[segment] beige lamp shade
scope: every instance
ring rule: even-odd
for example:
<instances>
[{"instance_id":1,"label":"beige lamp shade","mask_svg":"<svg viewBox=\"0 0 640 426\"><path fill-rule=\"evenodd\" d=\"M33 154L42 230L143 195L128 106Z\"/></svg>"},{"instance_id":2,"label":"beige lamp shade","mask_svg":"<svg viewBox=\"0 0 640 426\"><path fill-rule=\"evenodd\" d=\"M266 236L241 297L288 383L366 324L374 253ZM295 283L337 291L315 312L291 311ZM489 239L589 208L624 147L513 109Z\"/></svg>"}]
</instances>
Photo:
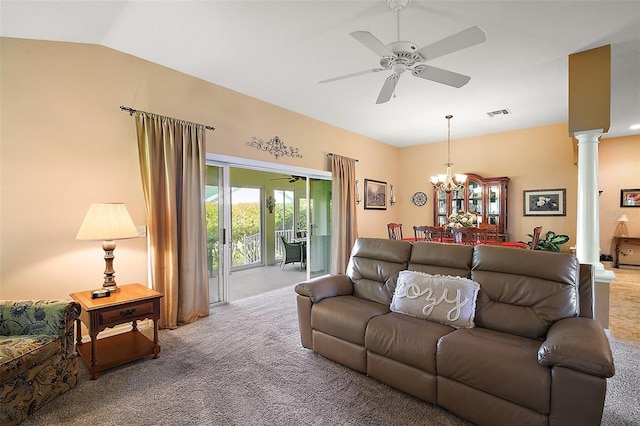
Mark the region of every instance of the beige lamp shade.
<instances>
[{"instance_id":1,"label":"beige lamp shade","mask_svg":"<svg viewBox=\"0 0 640 426\"><path fill-rule=\"evenodd\" d=\"M617 237L625 237L629 236L629 233L628 228L626 222L630 221L626 215L627 214L621 214L618 219L618 223L614 232L614 236Z\"/></svg>"},{"instance_id":2,"label":"beige lamp shade","mask_svg":"<svg viewBox=\"0 0 640 426\"><path fill-rule=\"evenodd\" d=\"M81 240L112 240L132 238L139 236L138 231L132 219L123 203L96 203L91 205L77 234L76 239Z\"/></svg>"}]
</instances>

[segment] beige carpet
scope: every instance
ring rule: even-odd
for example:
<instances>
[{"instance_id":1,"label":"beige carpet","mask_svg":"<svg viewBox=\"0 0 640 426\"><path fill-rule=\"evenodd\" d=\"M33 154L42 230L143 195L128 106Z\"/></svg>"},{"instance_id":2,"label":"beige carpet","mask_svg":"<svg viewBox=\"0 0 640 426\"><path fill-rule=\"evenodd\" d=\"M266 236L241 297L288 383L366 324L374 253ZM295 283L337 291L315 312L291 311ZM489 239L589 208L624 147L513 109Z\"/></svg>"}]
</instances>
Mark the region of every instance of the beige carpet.
<instances>
[{"instance_id":1,"label":"beige carpet","mask_svg":"<svg viewBox=\"0 0 640 426\"><path fill-rule=\"evenodd\" d=\"M103 372L98 380L91 381L83 365L79 384L25 421L24 425L284 425L385 425L468 425L465 421L446 411L406 395L368 377L332 362L301 347L299 341L294 291L288 287L216 309L211 316L175 330L162 330L160 334L161 356L155 360L149 358ZM640 424L638 384L640 380L637 362L640 357L640 348L612 339L617 375L609 381L603 424L609 426Z\"/></svg>"}]
</instances>

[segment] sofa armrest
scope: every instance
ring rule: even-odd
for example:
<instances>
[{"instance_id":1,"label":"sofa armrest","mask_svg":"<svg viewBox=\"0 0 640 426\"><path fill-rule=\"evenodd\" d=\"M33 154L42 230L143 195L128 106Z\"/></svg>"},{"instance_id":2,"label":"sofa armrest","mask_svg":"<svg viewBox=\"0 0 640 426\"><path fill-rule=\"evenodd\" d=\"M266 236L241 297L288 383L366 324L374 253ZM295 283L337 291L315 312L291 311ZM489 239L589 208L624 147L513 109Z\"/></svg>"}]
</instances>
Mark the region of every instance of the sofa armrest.
<instances>
[{"instance_id":1,"label":"sofa armrest","mask_svg":"<svg viewBox=\"0 0 640 426\"><path fill-rule=\"evenodd\" d=\"M300 283L295 286L296 293L300 295L309 297L313 303L316 303L323 299L331 297L347 295L353 294L353 284L349 277L345 275L325 275L308 280Z\"/></svg>"},{"instance_id":2,"label":"sofa armrest","mask_svg":"<svg viewBox=\"0 0 640 426\"><path fill-rule=\"evenodd\" d=\"M564 367L604 378L612 377L615 373L613 357L608 339L600 323L593 319L580 317L564 318L553 324L549 330L546 339L541 345L538 351L538 361L542 366L551 367Z\"/></svg>"},{"instance_id":3,"label":"sofa armrest","mask_svg":"<svg viewBox=\"0 0 640 426\"><path fill-rule=\"evenodd\" d=\"M0 335L8 336L25 335L52 335L61 337L61 349L65 356L72 354L74 347L74 333L75 320L79 318L81 307L77 302L60 300L1 300L0 305Z\"/></svg>"}]
</instances>

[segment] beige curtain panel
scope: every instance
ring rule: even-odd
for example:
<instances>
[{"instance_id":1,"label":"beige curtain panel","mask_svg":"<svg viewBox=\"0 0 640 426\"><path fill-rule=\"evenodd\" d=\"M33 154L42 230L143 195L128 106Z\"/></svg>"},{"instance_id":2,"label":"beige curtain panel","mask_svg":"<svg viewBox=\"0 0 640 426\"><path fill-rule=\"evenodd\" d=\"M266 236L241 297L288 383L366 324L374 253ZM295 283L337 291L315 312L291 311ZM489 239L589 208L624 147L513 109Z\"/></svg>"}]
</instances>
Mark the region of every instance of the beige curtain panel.
<instances>
[{"instance_id":1,"label":"beige curtain panel","mask_svg":"<svg viewBox=\"0 0 640 426\"><path fill-rule=\"evenodd\" d=\"M209 296L206 263L206 235L204 197L205 181L205 131L204 126L144 112L138 110L135 115L141 175L145 200L149 232L152 286L155 290L165 294L161 301L160 328L175 328L180 325L189 323L209 314Z\"/></svg>"},{"instance_id":2,"label":"beige curtain panel","mask_svg":"<svg viewBox=\"0 0 640 426\"><path fill-rule=\"evenodd\" d=\"M357 160L332 154L332 212L331 253L330 274L345 274L351 250L358 236L357 231L357 221L355 197L356 190L355 185L355 164Z\"/></svg>"}]
</instances>

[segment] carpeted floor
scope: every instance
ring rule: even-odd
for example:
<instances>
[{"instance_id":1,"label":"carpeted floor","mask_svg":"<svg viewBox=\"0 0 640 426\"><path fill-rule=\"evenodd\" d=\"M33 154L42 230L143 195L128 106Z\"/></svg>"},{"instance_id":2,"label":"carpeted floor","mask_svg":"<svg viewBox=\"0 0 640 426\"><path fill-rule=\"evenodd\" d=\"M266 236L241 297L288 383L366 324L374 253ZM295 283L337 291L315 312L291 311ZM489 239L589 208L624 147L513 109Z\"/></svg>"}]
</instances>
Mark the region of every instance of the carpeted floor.
<instances>
[{"instance_id":1,"label":"carpeted floor","mask_svg":"<svg viewBox=\"0 0 640 426\"><path fill-rule=\"evenodd\" d=\"M175 330L161 330L162 354L156 361L149 358L103 372L98 380L91 381L83 364L79 384L25 421L24 425L329 425L468 425L465 421L444 410L406 395L370 378L325 359L300 346L293 286L215 309L211 316ZM640 393L638 387L640 376L637 366L640 349L612 338L612 346L616 363L616 375L609 382L603 425L625 425L640 424Z\"/></svg>"}]
</instances>

